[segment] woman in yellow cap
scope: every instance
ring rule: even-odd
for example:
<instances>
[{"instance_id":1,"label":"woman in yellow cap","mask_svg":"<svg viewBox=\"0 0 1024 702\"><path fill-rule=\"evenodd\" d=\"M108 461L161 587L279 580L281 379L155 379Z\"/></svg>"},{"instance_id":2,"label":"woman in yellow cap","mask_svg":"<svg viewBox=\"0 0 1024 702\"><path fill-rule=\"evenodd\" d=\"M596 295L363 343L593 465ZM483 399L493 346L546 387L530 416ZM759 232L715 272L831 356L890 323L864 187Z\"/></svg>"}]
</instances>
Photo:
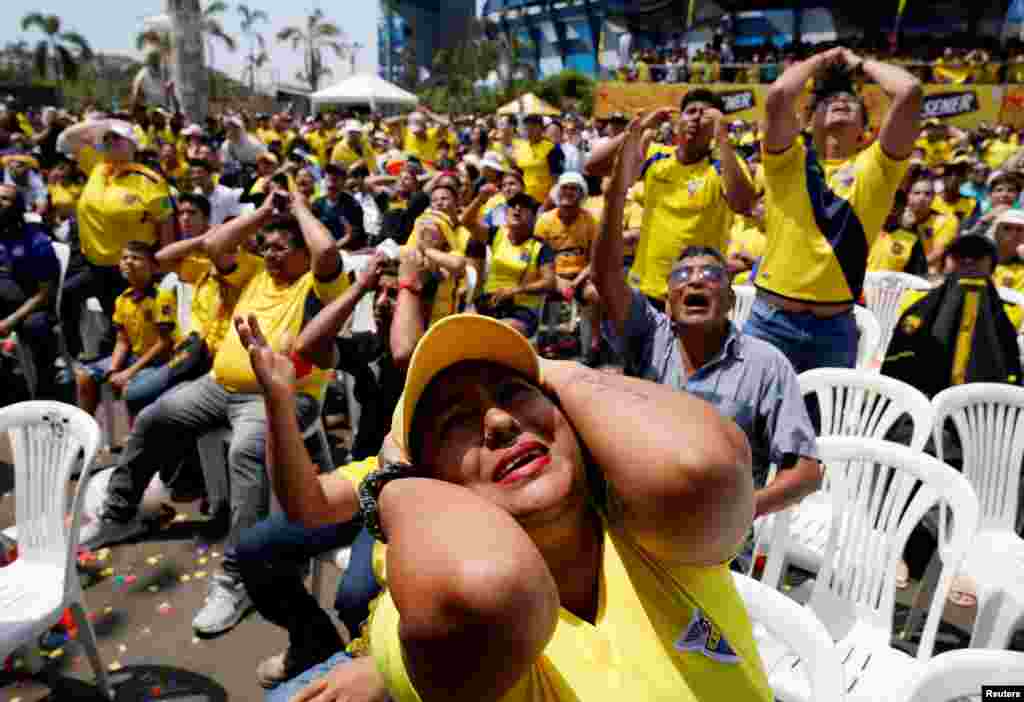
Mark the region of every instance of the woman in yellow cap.
<instances>
[{"instance_id":1,"label":"woman in yellow cap","mask_svg":"<svg viewBox=\"0 0 1024 702\"><path fill-rule=\"evenodd\" d=\"M685 702L723 699L768 702L773 698L753 638L751 625L726 564L743 542L754 509L749 448L740 430L700 398L643 380L591 371L573 363L542 362L524 337L504 323L474 315L456 315L436 324L423 338L412 359L392 424L391 449L381 454L380 466L356 487L342 479L318 478L295 421L295 373L290 359L269 349L254 320L235 320L265 394L268 421L267 462L285 513L294 521L327 514L340 521L360 513L371 534L387 545L386 592L375 604L367 628L369 656L352 660L341 652L297 684L310 683L290 700L351 699L409 702L452 700L507 702L604 702L608 699Z\"/></svg>"},{"instance_id":2,"label":"woman in yellow cap","mask_svg":"<svg viewBox=\"0 0 1024 702\"><path fill-rule=\"evenodd\" d=\"M101 119L83 122L68 128L58 137L57 150L77 161L87 180L77 206L77 222L82 252L88 264L91 283L79 291L87 297L97 296L106 312L112 315L114 299L128 287L117 266L123 247L128 241L138 241L163 247L174 240L173 209L167 182L159 173L134 161L138 140L130 123L112 119ZM78 307L80 300L68 300L69 306Z\"/></svg>"}]
</instances>

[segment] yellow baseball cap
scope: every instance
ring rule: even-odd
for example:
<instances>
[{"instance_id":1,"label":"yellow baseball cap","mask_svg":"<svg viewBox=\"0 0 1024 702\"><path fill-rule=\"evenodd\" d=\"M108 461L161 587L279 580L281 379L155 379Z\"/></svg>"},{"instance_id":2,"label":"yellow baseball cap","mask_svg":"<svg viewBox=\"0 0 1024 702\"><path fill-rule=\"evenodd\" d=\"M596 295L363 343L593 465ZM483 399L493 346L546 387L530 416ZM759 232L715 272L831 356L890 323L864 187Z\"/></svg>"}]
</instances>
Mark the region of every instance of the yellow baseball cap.
<instances>
[{"instance_id":1,"label":"yellow baseball cap","mask_svg":"<svg viewBox=\"0 0 1024 702\"><path fill-rule=\"evenodd\" d=\"M392 437L407 455L415 409L424 392L437 375L453 365L465 361L490 362L505 366L520 373L533 382L540 383L540 365L539 358L528 339L513 328L492 318L474 314L457 314L444 318L429 328L416 347L409 364L403 392L397 404L392 423Z\"/></svg>"}]
</instances>

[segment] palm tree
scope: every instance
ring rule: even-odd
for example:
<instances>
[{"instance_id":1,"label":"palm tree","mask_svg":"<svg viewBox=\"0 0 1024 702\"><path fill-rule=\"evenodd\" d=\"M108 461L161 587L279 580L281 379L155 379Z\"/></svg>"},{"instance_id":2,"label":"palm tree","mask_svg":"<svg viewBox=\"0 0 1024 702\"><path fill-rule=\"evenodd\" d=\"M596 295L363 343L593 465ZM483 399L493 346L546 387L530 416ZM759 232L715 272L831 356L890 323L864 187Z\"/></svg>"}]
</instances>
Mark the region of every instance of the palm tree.
<instances>
[{"instance_id":1,"label":"palm tree","mask_svg":"<svg viewBox=\"0 0 1024 702\"><path fill-rule=\"evenodd\" d=\"M245 62L245 68L243 72L243 80L248 77L249 90L252 94L255 90L256 74L269 60L263 37L255 31L255 25L259 22L270 22L267 13L262 10L254 10L242 2L237 7L238 13L242 15L241 28L242 32L249 40L249 52Z\"/></svg>"},{"instance_id":2,"label":"palm tree","mask_svg":"<svg viewBox=\"0 0 1024 702\"><path fill-rule=\"evenodd\" d=\"M23 40L17 40L19 41L6 43L3 52L7 58L8 67L13 73L18 80L26 80L31 73L33 61L33 56L29 43Z\"/></svg>"},{"instance_id":3,"label":"palm tree","mask_svg":"<svg viewBox=\"0 0 1024 702\"><path fill-rule=\"evenodd\" d=\"M307 17L305 31L302 27L288 26L277 33L278 41L291 43L293 50L300 50L304 51L305 70L297 75L299 79L309 84L313 92L318 91L321 78L331 74L331 70L323 64L322 49L331 49L339 59L346 57L347 46L339 39L344 35L342 31L334 22L325 21L323 13L320 9L316 9Z\"/></svg>"},{"instance_id":4,"label":"palm tree","mask_svg":"<svg viewBox=\"0 0 1024 702\"><path fill-rule=\"evenodd\" d=\"M224 14L228 9L228 5L220 0L215 0L206 4L201 11L202 32L205 39L209 57L208 61L211 71L211 88L213 87L214 47L214 40L220 41L233 53L236 49L236 44L234 38L227 34L218 16Z\"/></svg>"},{"instance_id":5,"label":"palm tree","mask_svg":"<svg viewBox=\"0 0 1024 702\"><path fill-rule=\"evenodd\" d=\"M56 15L50 15L34 12L22 17L21 26L24 32L36 27L47 36L37 44L35 51L35 61L37 74L45 80L48 76L50 63L54 65L58 82L66 79L73 81L77 80L80 66L92 60L94 54L87 40L79 33L72 31L61 32L61 19Z\"/></svg>"},{"instance_id":6,"label":"palm tree","mask_svg":"<svg viewBox=\"0 0 1024 702\"><path fill-rule=\"evenodd\" d=\"M198 0L167 0L168 13L172 19L172 41L174 65L174 78L175 88L180 99L182 111L193 121L202 122L206 118L209 106L208 102L209 76L204 59L203 24L203 14Z\"/></svg>"},{"instance_id":7,"label":"palm tree","mask_svg":"<svg viewBox=\"0 0 1024 702\"><path fill-rule=\"evenodd\" d=\"M152 29L139 33L136 37L136 46L139 51L147 51L145 63L154 68L159 67L161 79L165 81L169 79L168 73L171 59L172 49L171 36L168 31Z\"/></svg>"}]
</instances>

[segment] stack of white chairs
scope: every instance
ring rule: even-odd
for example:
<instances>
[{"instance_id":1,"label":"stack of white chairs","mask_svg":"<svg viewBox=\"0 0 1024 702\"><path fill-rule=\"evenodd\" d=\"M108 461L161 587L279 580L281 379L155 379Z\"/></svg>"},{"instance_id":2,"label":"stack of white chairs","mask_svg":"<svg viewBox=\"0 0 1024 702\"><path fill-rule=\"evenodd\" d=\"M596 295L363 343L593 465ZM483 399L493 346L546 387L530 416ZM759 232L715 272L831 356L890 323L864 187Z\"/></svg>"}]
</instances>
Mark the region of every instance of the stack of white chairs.
<instances>
[{"instance_id":1,"label":"stack of white chairs","mask_svg":"<svg viewBox=\"0 0 1024 702\"><path fill-rule=\"evenodd\" d=\"M893 702L948 702L954 699L980 697L983 686L1024 686L1024 653L983 649L960 649L941 654L929 660L914 673L904 685L902 690L891 698Z\"/></svg>"},{"instance_id":2,"label":"stack of white chairs","mask_svg":"<svg viewBox=\"0 0 1024 702\"><path fill-rule=\"evenodd\" d=\"M729 317L735 326L741 331L750 315L756 294L756 288L752 285L737 285L732 288L735 299L733 307L729 314Z\"/></svg>"},{"instance_id":3,"label":"stack of white chairs","mask_svg":"<svg viewBox=\"0 0 1024 702\"><path fill-rule=\"evenodd\" d=\"M942 433L947 421L952 421L960 441L963 460L963 474L977 493L981 511L980 524L961 572L976 581L978 605L970 647L975 648L1007 648L1015 631L1024 629L1024 541L1015 531L1024 460L1024 388L1000 383L974 383L947 388L932 399L935 408L934 431L938 458L943 459ZM942 573L948 568L951 558L944 521L940 520L938 551L927 569L921 584L922 590L930 590L937 578L941 562ZM921 612L915 608L908 619L905 634L913 633L920 620Z\"/></svg>"},{"instance_id":4,"label":"stack of white chairs","mask_svg":"<svg viewBox=\"0 0 1024 702\"><path fill-rule=\"evenodd\" d=\"M859 335L856 364L857 369L872 370L876 367L876 359L881 339L881 329L878 321L873 313L865 307L857 305L853 309Z\"/></svg>"},{"instance_id":5,"label":"stack of white chairs","mask_svg":"<svg viewBox=\"0 0 1024 702\"><path fill-rule=\"evenodd\" d=\"M905 273L893 272L868 272L865 277L864 298L866 308L872 312L878 320L881 333L876 358L879 362L884 359L899 317L900 301L907 290L927 291L931 289L931 285L926 279Z\"/></svg>"},{"instance_id":6,"label":"stack of white chairs","mask_svg":"<svg viewBox=\"0 0 1024 702\"><path fill-rule=\"evenodd\" d=\"M832 514L823 559L807 607L818 617L837 646L843 669L842 677L845 700L891 702L895 681L902 680L931 657L943 608L953 576L978 528L978 499L966 478L944 463L917 450L887 441L858 437L825 436L818 441L819 455L830 475ZM952 512L943 567L915 659L890 646L895 600L895 573L911 531L931 507L947 504ZM779 699L788 700L815 700L807 683L808 671L804 660L787 659L782 642L757 628L755 634L763 660L777 662L769 671L769 680ZM778 534L773 546L786 539L784 534Z\"/></svg>"}]
</instances>

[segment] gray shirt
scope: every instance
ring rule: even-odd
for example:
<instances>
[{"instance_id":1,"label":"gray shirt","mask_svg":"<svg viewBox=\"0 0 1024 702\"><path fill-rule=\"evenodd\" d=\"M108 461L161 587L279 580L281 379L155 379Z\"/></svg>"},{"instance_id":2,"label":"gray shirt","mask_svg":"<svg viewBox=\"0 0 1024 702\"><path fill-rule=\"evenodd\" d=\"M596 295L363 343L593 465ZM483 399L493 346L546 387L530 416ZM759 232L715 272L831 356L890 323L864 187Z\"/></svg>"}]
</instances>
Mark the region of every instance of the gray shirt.
<instances>
[{"instance_id":1,"label":"gray shirt","mask_svg":"<svg viewBox=\"0 0 1024 702\"><path fill-rule=\"evenodd\" d=\"M781 351L765 341L742 334L730 323L729 334L721 351L688 378L685 374L680 347L668 316L654 309L642 294L633 290L630 314L620 338L610 323L604 323L604 336L613 348L626 358L626 374L671 386L702 398L711 404L724 416L732 418L746 434L752 450L755 488L764 487L771 463L782 467L786 454L814 458L817 454L814 430L793 367Z\"/></svg>"}]
</instances>

